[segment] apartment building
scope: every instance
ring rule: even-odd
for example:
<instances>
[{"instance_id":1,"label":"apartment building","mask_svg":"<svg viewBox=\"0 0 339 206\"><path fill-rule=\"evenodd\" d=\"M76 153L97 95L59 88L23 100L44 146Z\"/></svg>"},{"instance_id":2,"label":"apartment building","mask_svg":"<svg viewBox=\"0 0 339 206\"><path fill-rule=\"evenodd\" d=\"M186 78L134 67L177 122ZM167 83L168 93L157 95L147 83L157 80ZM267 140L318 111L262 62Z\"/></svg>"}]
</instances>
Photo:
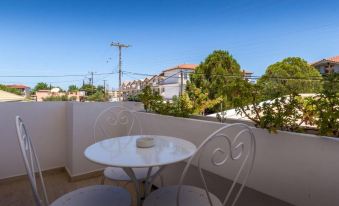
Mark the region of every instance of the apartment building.
<instances>
[{"instance_id":1,"label":"apartment building","mask_svg":"<svg viewBox=\"0 0 339 206\"><path fill-rule=\"evenodd\" d=\"M146 85L150 85L153 90L158 92L166 99L172 99L173 96L177 96L180 94L181 88L185 88L186 83L189 78L189 73L193 72L197 65L195 64L183 64L162 71L159 75L155 75L151 77L140 80L132 80L124 81L121 88L123 95L123 100L128 100L129 96L137 95ZM183 75L183 81L181 86L181 75Z\"/></svg>"},{"instance_id":2,"label":"apartment building","mask_svg":"<svg viewBox=\"0 0 339 206\"><path fill-rule=\"evenodd\" d=\"M6 85L6 87L11 88L12 88L16 89L20 91L24 97L28 97L30 94L30 89L31 91L30 87L24 85L18 84L14 84L12 85Z\"/></svg>"}]
</instances>

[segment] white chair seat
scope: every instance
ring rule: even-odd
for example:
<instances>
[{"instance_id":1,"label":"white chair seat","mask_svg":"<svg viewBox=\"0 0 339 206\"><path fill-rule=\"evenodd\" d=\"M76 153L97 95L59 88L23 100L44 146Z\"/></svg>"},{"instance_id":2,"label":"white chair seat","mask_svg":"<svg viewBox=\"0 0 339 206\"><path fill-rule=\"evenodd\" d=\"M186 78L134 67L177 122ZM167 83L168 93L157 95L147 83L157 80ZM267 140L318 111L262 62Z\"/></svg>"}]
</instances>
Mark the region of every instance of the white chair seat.
<instances>
[{"instance_id":1,"label":"white chair seat","mask_svg":"<svg viewBox=\"0 0 339 206\"><path fill-rule=\"evenodd\" d=\"M144 201L143 206L177 206L176 202L178 186L167 186L169 187L164 187L157 190L151 193ZM180 197L179 201L181 206L210 206L207 195L205 190L197 187L183 185L180 192ZM222 206L221 201L214 195L211 192L210 194L213 206Z\"/></svg>"},{"instance_id":2,"label":"white chair seat","mask_svg":"<svg viewBox=\"0 0 339 206\"><path fill-rule=\"evenodd\" d=\"M104 185L93 185L95 186L90 186L82 188L76 190L66 194L54 201L50 206L131 206L131 197L128 191L122 188L112 186Z\"/></svg>"},{"instance_id":3,"label":"white chair seat","mask_svg":"<svg viewBox=\"0 0 339 206\"><path fill-rule=\"evenodd\" d=\"M131 179L125 172L122 168L112 167L106 167L104 171L104 176L109 179L119 181L131 181ZM146 179L148 170L148 168L133 168L133 170L137 179L138 180L142 180ZM153 176L159 169L159 167L155 167L152 169L151 176Z\"/></svg>"}]
</instances>

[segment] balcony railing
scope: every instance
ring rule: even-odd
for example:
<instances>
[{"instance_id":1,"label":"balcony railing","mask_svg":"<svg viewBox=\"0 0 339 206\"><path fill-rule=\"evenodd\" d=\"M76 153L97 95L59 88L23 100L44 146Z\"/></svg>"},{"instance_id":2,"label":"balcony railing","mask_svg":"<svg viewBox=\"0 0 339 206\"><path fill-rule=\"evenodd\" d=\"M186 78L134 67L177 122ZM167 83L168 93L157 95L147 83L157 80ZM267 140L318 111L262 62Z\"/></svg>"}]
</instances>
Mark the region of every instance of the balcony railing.
<instances>
[{"instance_id":1,"label":"balcony railing","mask_svg":"<svg viewBox=\"0 0 339 206\"><path fill-rule=\"evenodd\" d=\"M339 143L338 139L310 135L282 132L271 134L265 130L254 128L257 144L257 155L253 171L249 178L248 188L241 196L239 205L246 205L252 201L251 205L286 205L290 204L314 206L323 205L339 205L339 180L337 176L339 169ZM113 104L110 103L46 102L40 103L0 103L0 180L25 174L25 170L16 137L14 116L20 115L25 121L39 154L41 164L44 170L55 168L65 167L69 175L75 178L96 171L100 171L103 167L90 162L83 155L85 148L93 143L92 130L95 119L99 112ZM137 116L145 134L155 134L173 136L186 139L198 145L211 133L222 126L220 123L189 119L178 118L153 114L138 111ZM210 181L223 183L215 186L212 190L218 195L222 193L223 187L231 177L231 173L210 168L204 168L210 175ZM176 184L178 176L181 172L182 164L178 164L170 167L166 170L164 175L166 184ZM142 106L134 103L127 103L126 107L141 110ZM193 173L188 181L195 183L195 174Z\"/></svg>"}]
</instances>

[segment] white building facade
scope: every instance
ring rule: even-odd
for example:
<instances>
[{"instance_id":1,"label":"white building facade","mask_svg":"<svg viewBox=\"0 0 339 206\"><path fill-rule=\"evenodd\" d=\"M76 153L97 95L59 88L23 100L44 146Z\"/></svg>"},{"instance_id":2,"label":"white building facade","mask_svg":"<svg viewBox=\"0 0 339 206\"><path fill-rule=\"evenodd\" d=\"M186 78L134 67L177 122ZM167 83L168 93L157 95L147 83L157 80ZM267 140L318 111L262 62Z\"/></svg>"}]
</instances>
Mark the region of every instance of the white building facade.
<instances>
[{"instance_id":1,"label":"white building facade","mask_svg":"<svg viewBox=\"0 0 339 206\"><path fill-rule=\"evenodd\" d=\"M163 99L169 100L173 98L175 96L179 96L181 92L185 90L187 82L188 81L190 76L189 74L193 72L198 65L194 64L183 64L163 71L160 75L163 76L163 80L159 82L160 94L165 98Z\"/></svg>"}]
</instances>

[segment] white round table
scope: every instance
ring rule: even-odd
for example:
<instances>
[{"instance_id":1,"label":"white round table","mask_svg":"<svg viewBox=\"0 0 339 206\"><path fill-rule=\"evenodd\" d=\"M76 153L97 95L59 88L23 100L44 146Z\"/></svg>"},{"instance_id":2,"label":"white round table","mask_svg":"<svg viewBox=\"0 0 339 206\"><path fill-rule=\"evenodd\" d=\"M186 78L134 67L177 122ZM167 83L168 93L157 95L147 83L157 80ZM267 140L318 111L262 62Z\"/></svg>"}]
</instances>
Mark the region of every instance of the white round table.
<instances>
[{"instance_id":1,"label":"white round table","mask_svg":"<svg viewBox=\"0 0 339 206\"><path fill-rule=\"evenodd\" d=\"M139 184L132 169L133 168L149 168L148 177L145 182L152 182L157 175L163 170L165 166L171 164L186 160L192 156L196 150L196 146L192 143L183 139L168 136L150 135L137 135L133 136L128 136L116 137L100 141L86 148L84 152L86 158L93 162L109 166L123 168L133 181L135 183L137 191L137 204L141 205L140 196L140 192ZM155 145L150 148L138 148L136 145L136 140L142 137L153 137L155 141ZM152 168L157 166L161 167L154 176L152 181L148 181Z\"/></svg>"}]
</instances>

